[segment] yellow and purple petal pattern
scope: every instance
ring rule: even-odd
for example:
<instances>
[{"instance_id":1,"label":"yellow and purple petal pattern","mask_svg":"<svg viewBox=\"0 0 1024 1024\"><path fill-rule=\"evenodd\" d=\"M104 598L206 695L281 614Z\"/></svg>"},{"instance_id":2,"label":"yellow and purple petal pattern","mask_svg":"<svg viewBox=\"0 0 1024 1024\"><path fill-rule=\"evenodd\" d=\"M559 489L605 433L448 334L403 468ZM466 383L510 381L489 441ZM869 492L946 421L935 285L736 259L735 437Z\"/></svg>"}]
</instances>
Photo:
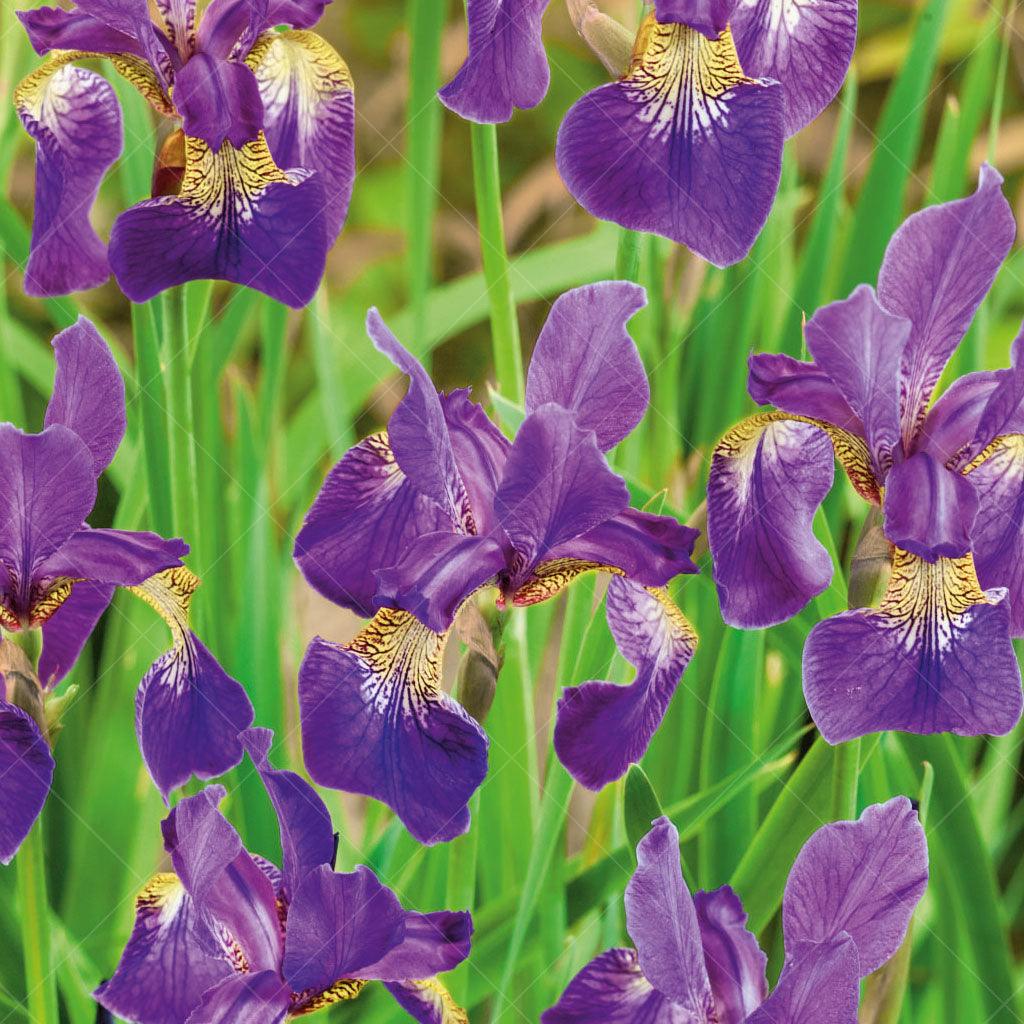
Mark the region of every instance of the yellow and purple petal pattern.
<instances>
[{"instance_id":1,"label":"yellow and purple petal pattern","mask_svg":"<svg viewBox=\"0 0 1024 1024\"><path fill-rule=\"evenodd\" d=\"M661 24L650 14L641 26L627 76L584 95L568 112L559 131L556 154L559 170L570 192L588 212L631 229L658 233L686 246L710 262L723 267L744 258L765 222L778 186L784 137L781 92L777 82L748 77L740 65L729 29L711 41L694 28L675 23Z\"/></svg>"},{"instance_id":2,"label":"yellow and purple petal pattern","mask_svg":"<svg viewBox=\"0 0 1024 1024\"><path fill-rule=\"evenodd\" d=\"M468 1024L469 1019L466 1011L458 1005L444 985L435 978L392 983L387 983L386 987L403 1009L421 1024Z\"/></svg>"},{"instance_id":3,"label":"yellow and purple petal pattern","mask_svg":"<svg viewBox=\"0 0 1024 1024\"><path fill-rule=\"evenodd\" d=\"M901 730L924 734L946 731L961 735L1002 734L1013 728L1022 713L1021 675L1009 636L1009 612L1006 589L981 590L971 554L958 558L940 558L931 564L904 550L895 549L891 580L878 608L850 610L817 624L808 637L803 656L804 691L809 710L823 736L832 744L882 730Z\"/></svg>"}]
</instances>

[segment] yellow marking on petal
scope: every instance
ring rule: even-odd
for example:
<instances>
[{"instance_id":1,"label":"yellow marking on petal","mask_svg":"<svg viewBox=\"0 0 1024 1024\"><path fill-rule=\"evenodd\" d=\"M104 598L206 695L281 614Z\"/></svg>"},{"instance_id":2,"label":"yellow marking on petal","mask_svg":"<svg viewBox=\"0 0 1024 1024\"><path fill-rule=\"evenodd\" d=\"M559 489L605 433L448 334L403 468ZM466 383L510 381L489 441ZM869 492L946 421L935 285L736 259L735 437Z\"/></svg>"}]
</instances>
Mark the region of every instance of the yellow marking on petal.
<instances>
[{"instance_id":1,"label":"yellow marking on petal","mask_svg":"<svg viewBox=\"0 0 1024 1024\"><path fill-rule=\"evenodd\" d=\"M996 437L972 460L962 468L961 472L966 475L993 457L1002 456L1008 456L1014 464L1024 460L1024 435L1018 434L1008 434Z\"/></svg>"},{"instance_id":2,"label":"yellow marking on petal","mask_svg":"<svg viewBox=\"0 0 1024 1024\"><path fill-rule=\"evenodd\" d=\"M174 916L185 893L184 887L177 875L171 872L162 872L152 876L136 896L136 907L137 911L160 912L170 911L169 916Z\"/></svg>"},{"instance_id":3,"label":"yellow marking on petal","mask_svg":"<svg viewBox=\"0 0 1024 1024\"><path fill-rule=\"evenodd\" d=\"M29 614L29 627L36 628L45 623L71 595L74 584L82 580L66 577L60 577L51 582L47 590L33 601Z\"/></svg>"},{"instance_id":4,"label":"yellow marking on petal","mask_svg":"<svg viewBox=\"0 0 1024 1024\"><path fill-rule=\"evenodd\" d=\"M540 603L556 596L579 577L590 572L606 572L617 575L625 575L620 568L596 562L570 558L561 558L546 561L539 564L530 577L512 596L511 605L518 607L525 607Z\"/></svg>"},{"instance_id":5,"label":"yellow marking on petal","mask_svg":"<svg viewBox=\"0 0 1024 1024\"><path fill-rule=\"evenodd\" d=\"M260 85L265 109L269 112L286 103L293 83L300 127L304 116L315 116L315 102L342 91L353 91L354 83L348 66L330 44L316 33L306 30L292 30L283 32L266 32L259 37L244 61L254 73Z\"/></svg>"},{"instance_id":6,"label":"yellow marking on petal","mask_svg":"<svg viewBox=\"0 0 1024 1024\"><path fill-rule=\"evenodd\" d=\"M469 1019L466 1011L456 1003L447 988L436 978L408 981L404 983L404 987L415 989L417 995L421 1000L430 1004L436 1012L439 1024L468 1024Z\"/></svg>"},{"instance_id":7,"label":"yellow marking on petal","mask_svg":"<svg viewBox=\"0 0 1024 1024\"><path fill-rule=\"evenodd\" d=\"M152 576L139 585L126 588L153 608L164 620L171 630L174 646L177 650L185 646L189 625L189 610L193 594L201 583L200 579L185 566L178 566L163 571Z\"/></svg>"},{"instance_id":8,"label":"yellow marking on petal","mask_svg":"<svg viewBox=\"0 0 1024 1024\"><path fill-rule=\"evenodd\" d=\"M355 999L366 985L366 981L359 979L342 979L337 981L327 990L320 992L309 990L293 994L290 1016L299 1016L315 1012L336 1003Z\"/></svg>"},{"instance_id":9,"label":"yellow marking on petal","mask_svg":"<svg viewBox=\"0 0 1024 1024\"><path fill-rule=\"evenodd\" d=\"M699 641L699 636L695 628L671 597L666 587L645 587L644 589L656 599L662 607L669 624L669 638L672 643L679 643L685 645L691 652L695 650Z\"/></svg>"}]
</instances>

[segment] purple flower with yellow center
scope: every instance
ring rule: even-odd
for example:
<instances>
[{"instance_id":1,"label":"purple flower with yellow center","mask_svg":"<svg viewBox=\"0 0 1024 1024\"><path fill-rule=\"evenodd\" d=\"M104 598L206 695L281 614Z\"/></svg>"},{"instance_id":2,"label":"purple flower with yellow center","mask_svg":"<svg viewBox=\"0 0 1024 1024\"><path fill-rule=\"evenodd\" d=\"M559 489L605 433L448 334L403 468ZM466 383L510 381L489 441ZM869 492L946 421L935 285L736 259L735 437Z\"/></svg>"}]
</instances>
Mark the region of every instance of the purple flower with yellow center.
<instances>
[{"instance_id":1,"label":"purple flower with yellow center","mask_svg":"<svg viewBox=\"0 0 1024 1024\"><path fill-rule=\"evenodd\" d=\"M810 363L775 354L751 357L749 389L754 399L780 410L756 415L729 431L715 449L708 487L708 536L723 615L731 625L757 629L793 616L831 581L832 562L811 530L814 512L832 485L834 456L842 464L857 492L879 510L892 572L878 606L848 611L817 624L804 649L803 680L808 707L823 736L832 743L885 729L970 735L1008 732L1021 717L1021 676L1009 637L1024 634L1024 518L1024 338L1013 342L1011 369L966 374L931 404L936 385L1013 243L1016 225L997 172L985 164L973 196L916 212L897 230L886 251L875 293L868 285L817 311L804 328Z\"/></svg>"},{"instance_id":2,"label":"purple flower with yellow center","mask_svg":"<svg viewBox=\"0 0 1024 1024\"><path fill-rule=\"evenodd\" d=\"M786 958L778 983L769 996L765 970L767 958L746 926L747 916L738 897L729 886L691 896L681 873L678 831L667 818L659 818L637 847L637 867L625 892L626 926L635 948L609 949L587 964L570 983L557 1004L541 1015L542 1024L845 1024L856 1024L860 981L891 958L900 945L929 878L926 837L909 800L899 797L867 808L858 821L829 824L817 830L803 846L788 876L781 906Z\"/></svg>"},{"instance_id":3,"label":"purple flower with yellow center","mask_svg":"<svg viewBox=\"0 0 1024 1024\"><path fill-rule=\"evenodd\" d=\"M264 729L249 729L240 737L264 785L279 824L284 870L246 851L239 835L217 807L226 792L216 785L181 801L163 823L164 844L174 872L154 875L137 898L135 926L113 976L94 993L98 1003L122 1019L139 1024L274 1024L356 997L369 981L382 981L401 1006L421 1024L465 1024L467 1018L437 977L468 957L473 920L468 912L420 913L403 909L394 893L365 866L344 874L334 871L336 843L328 810L311 786L295 772L273 768L268 760L273 733Z\"/></svg>"},{"instance_id":4,"label":"purple flower with yellow center","mask_svg":"<svg viewBox=\"0 0 1024 1024\"><path fill-rule=\"evenodd\" d=\"M567 112L558 135L556 158L561 176L577 201L590 213L630 229L663 235L721 267L744 258L764 225L778 188L784 140L814 120L839 91L853 55L857 23L857 0L658 0L646 15L635 38L587 0L567 0L578 30L618 79L586 94ZM439 95L459 115L480 122L508 121L514 107L534 107L546 93L549 73L541 37L541 20L547 0L468 0L469 54L459 74Z\"/></svg>"},{"instance_id":5,"label":"purple flower with yellow center","mask_svg":"<svg viewBox=\"0 0 1024 1024\"><path fill-rule=\"evenodd\" d=\"M0 758L5 782L0 791L0 861L9 862L40 811L52 781L53 761L45 734L43 702L69 672L118 586L128 589L154 606L170 624L175 644L147 672L138 690L136 720L143 757L163 794L195 775L211 778L237 764L243 754L237 733L252 721L252 708L242 687L229 677L188 627L188 601L198 581L181 562L189 546L149 533L90 527L86 522L96 499L98 478L114 457L126 429L125 392L122 377L109 348L90 322L83 318L53 338L57 369L42 433L28 434L9 423L0 423L0 629L7 633L40 628L43 643L37 671L7 673L0 698Z\"/></svg>"},{"instance_id":6,"label":"purple flower with yellow center","mask_svg":"<svg viewBox=\"0 0 1024 1024\"><path fill-rule=\"evenodd\" d=\"M195 0L155 0L152 18L148 0L81 0L70 10L52 7L17 12L36 52L50 58L16 87L15 102L22 122L37 144L35 210L25 289L31 295L56 295L98 286L113 272L123 293L140 303L169 287L197 279L221 279L252 287L296 308L309 302L322 276L327 254L345 219L354 176L354 110L352 84L347 67L330 45L311 31L329 0L213 0L199 17ZM105 56L165 120L150 198L137 204L115 219L108 250L90 224L89 214L104 175L123 147L122 117L113 89L104 79L75 62Z\"/></svg>"},{"instance_id":7,"label":"purple flower with yellow center","mask_svg":"<svg viewBox=\"0 0 1024 1024\"><path fill-rule=\"evenodd\" d=\"M558 757L580 783L595 789L616 778L643 755L696 645L695 632L663 588L674 575L698 571L689 557L697 532L669 518L630 508L627 484L609 467L605 454L636 427L646 410L650 393L639 354L624 325L646 301L643 289L627 282L607 282L574 289L557 299L536 344L527 377L525 418L511 443L463 390L439 395L426 372L371 309L367 324L373 343L410 377L409 389L383 433L370 436L351 449L330 472L296 540L296 560L307 581L326 598L372 620L349 644L314 639L299 671L299 690L305 763L317 783L375 797L390 805L417 839L430 843L452 838L469 828L468 800L487 772L487 738L478 723L440 687L441 655L458 610L481 588L497 588L499 605L527 606L553 597L583 572L612 573L605 610L619 649L638 671L629 687L594 681L566 691L559 704L554 740Z\"/></svg>"}]
</instances>

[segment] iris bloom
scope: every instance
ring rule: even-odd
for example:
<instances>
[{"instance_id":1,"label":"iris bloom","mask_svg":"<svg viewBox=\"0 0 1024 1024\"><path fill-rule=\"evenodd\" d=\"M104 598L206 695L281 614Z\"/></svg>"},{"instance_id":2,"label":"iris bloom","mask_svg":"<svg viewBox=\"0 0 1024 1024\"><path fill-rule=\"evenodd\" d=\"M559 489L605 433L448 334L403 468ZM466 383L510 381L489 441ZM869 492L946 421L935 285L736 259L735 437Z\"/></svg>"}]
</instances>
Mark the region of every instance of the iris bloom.
<instances>
[{"instance_id":1,"label":"iris bloom","mask_svg":"<svg viewBox=\"0 0 1024 1024\"><path fill-rule=\"evenodd\" d=\"M607 620L623 655L638 669L632 686L593 681L566 691L559 704L554 746L562 762L582 784L598 789L641 757L693 652L697 636L663 588L675 574L698 571L689 557L697 532L671 519L630 508L626 483L610 469L604 454L637 426L649 402L648 383L626 323L645 302L643 288L624 282L606 282L569 291L555 302L533 353L526 389L526 417L511 444L463 390L439 395L422 367L396 340L374 309L367 318L373 343L410 377L409 391L390 419L388 432L370 436L351 449L329 474L296 540L296 560L307 581L325 597L372 620L348 645L314 639L300 668L299 685L305 763L317 783L372 796L387 803L423 843L449 839L468 828L467 800L485 776L487 739L478 724L440 688L441 654L458 609L481 588L497 587L499 605L530 605L554 596L583 572L602 570L614 574L607 596Z\"/></svg>"},{"instance_id":2,"label":"iris bloom","mask_svg":"<svg viewBox=\"0 0 1024 1024\"><path fill-rule=\"evenodd\" d=\"M643 20L630 53L628 33L586 0L569 0L576 25L619 79L584 95L567 113L559 131L556 155L559 171L570 192L589 213L630 229L660 234L685 246L717 266L732 264L745 256L763 227L778 188L784 140L814 120L840 89L853 55L857 22L857 0L797 3L780 0L658 0ZM514 107L533 107L545 96L549 72L541 38L541 19L547 0L468 0L469 55L457 77L440 92L440 99L461 116L483 123L508 120Z\"/></svg>"},{"instance_id":3,"label":"iris bloom","mask_svg":"<svg viewBox=\"0 0 1024 1024\"><path fill-rule=\"evenodd\" d=\"M227 676L188 626L188 601L198 581L181 563L188 545L150 533L90 528L85 521L95 503L98 478L115 454L126 428L124 383L109 348L89 320L81 319L52 340L58 369L42 432L28 435L9 423L0 423L0 626L6 633L41 628L42 646L37 683L20 703L35 707L67 675L118 586L128 588L153 605L170 624L175 645L147 671L137 694L137 727L143 755L155 781L165 794L195 774L208 778L232 767L243 756L237 733L252 721L252 708L241 686ZM5 781L0 791L0 861L9 862L40 811L52 780L53 759L40 727L26 711L10 702L23 680L6 678L6 700L0 700L0 767Z\"/></svg>"},{"instance_id":4,"label":"iris bloom","mask_svg":"<svg viewBox=\"0 0 1024 1024\"><path fill-rule=\"evenodd\" d=\"M31 252L24 281L28 294L62 294L99 285L113 272L122 291L133 301L143 302L164 289L193 279L220 278L252 287L292 306L308 303L323 273L327 252L344 223L354 175L352 82L346 65L328 43L308 29L318 21L328 0L212 0L199 17L195 0L155 0L152 17L148 0L80 0L71 10L49 7L17 12L36 52L50 58L19 85L14 96L20 119L37 144L35 205ZM163 119L164 130L153 178L153 197L130 208L115 220L108 250L90 225L89 214L103 176L123 150L122 117L113 89L100 76L75 62L105 56Z\"/></svg>"},{"instance_id":5,"label":"iris bloom","mask_svg":"<svg viewBox=\"0 0 1024 1024\"><path fill-rule=\"evenodd\" d=\"M382 981L403 1008L423 1024L465 1024L466 1016L436 977L468 957L472 924L470 913L443 911L425 914L404 910L393 892L363 865L348 873L334 872L335 842L329 812L312 787L294 772L272 768L267 759L273 735L266 729L250 729L241 736L278 818L284 870L248 852L234 828L217 808L225 789L214 785L180 802L163 823L164 844L175 872L154 875L137 898L135 925L114 975L96 991L96 1001L122 1019L139 1024L271 1024L356 997L369 980Z\"/></svg>"},{"instance_id":6,"label":"iris bloom","mask_svg":"<svg viewBox=\"0 0 1024 1024\"><path fill-rule=\"evenodd\" d=\"M893 235L880 270L877 294L867 285L815 313L804 330L811 363L778 354L751 357L749 393L780 411L757 414L729 431L715 449L708 488L708 536L724 618L732 625L757 629L789 618L831 582L832 562L811 531L815 510L833 483L833 452L861 496L880 509L891 555L892 574L878 607L850 610L816 625L804 648L803 677L807 704L822 734L832 743L885 729L966 734L1006 733L1021 714L1021 678L1009 636L1024 634L1024 539L1020 510L1024 487L1024 338L1014 341L1011 369L965 375L930 404L937 383L1012 245L1016 227L997 172L985 165L973 196L916 212Z\"/></svg>"},{"instance_id":7,"label":"iris bloom","mask_svg":"<svg viewBox=\"0 0 1024 1024\"><path fill-rule=\"evenodd\" d=\"M747 916L737 895L727 886L691 897L680 870L678 833L668 818L659 818L637 847L638 865L625 892L626 926L635 948L609 949L587 964L571 982L557 1004L542 1015L542 1024L637 1024L641 1022L705 1024L856 1024L859 980L880 967L897 951L928 881L928 860L925 834L908 799L899 797L867 808L858 821L827 824L814 833L800 851L788 877L781 907L786 956L778 984L769 996L765 972L767 958L746 926Z\"/></svg>"}]
</instances>

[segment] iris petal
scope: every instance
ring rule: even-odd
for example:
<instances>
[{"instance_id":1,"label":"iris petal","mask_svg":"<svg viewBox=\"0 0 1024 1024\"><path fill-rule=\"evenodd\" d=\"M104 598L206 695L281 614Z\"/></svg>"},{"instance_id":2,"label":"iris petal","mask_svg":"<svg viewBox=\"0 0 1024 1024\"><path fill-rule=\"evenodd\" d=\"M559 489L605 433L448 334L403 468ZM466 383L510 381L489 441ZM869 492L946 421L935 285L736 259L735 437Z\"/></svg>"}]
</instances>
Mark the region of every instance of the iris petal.
<instances>
[{"instance_id":1,"label":"iris petal","mask_svg":"<svg viewBox=\"0 0 1024 1024\"><path fill-rule=\"evenodd\" d=\"M415 980L393 983L386 983L386 987L402 1008L420 1024L468 1024L469 1017L462 1008L456 1004L447 989L435 977L423 980Z\"/></svg>"},{"instance_id":2,"label":"iris petal","mask_svg":"<svg viewBox=\"0 0 1024 1024\"><path fill-rule=\"evenodd\" d=\"M8 865L31 829L43 806L50 789L54 768L54 762L48 745L34 720L21 708L0 699L0 777L3 781L0 791L0 862Z\"/></svg>"},{"instance_id":3,"label":"iris petal","mask_svg":"<svg viewBox=\"0 0 1024 1024\"><path fill-rule=\"evenodd\" d=\"M209 990L204 995L201 1002L187 1019L186 1024L238 1024L243 1021L247 1024L280 1024L288 1017L291 1006L290 994L275 970L235 974Z\"/></svg>"}]
</instances>

